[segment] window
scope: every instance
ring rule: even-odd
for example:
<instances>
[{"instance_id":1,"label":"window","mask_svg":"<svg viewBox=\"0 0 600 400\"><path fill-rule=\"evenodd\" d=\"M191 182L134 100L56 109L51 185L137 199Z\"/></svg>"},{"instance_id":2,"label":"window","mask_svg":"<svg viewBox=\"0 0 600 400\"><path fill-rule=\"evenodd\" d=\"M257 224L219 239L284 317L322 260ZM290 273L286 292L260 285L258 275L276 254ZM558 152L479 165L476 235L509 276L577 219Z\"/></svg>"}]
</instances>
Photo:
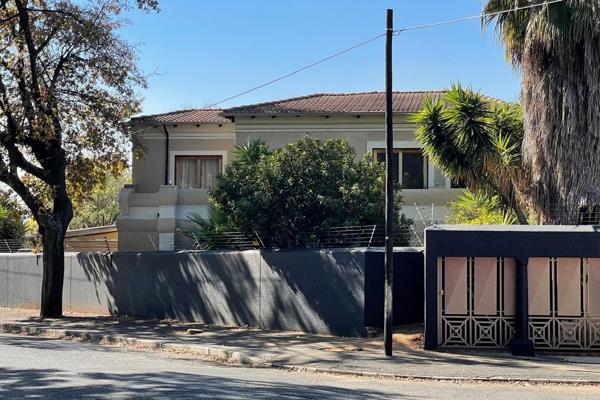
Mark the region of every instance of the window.
<instances>
[{"instance_id":1,"label":"window","mask_svg":"<svg viewBox=\"0 0 600 400\"><path fill-rule=\"evenodd\" d=\"M423 189L427 187L427 162L420 149L394 149L393 167L392 175L395 182L399 182L403 189ZM379 162L385 163L385 149L374 149L375 159Z\"/></svg>"},{"instance_id":2,"label":"window","mask_svg":"<svg viewBox=\"0 0 600 400\"><path fill-rule=\"evenodd\" d=\"M393 157L392 172L393 182L399 182L399 172L398 168L399 156L399 149L394 149ZM374 149L375 156L375 160L380 163L385 164L386 158L386 154L384 149Z\"/></svg>"},{"instance_id":3,"label":"window","mask_svg":"<svg viewBox=\"0 0 600 400\"><path fill-rule=\"evenodd\" d=\"M214 185L217 174L221 172L222 156L175 156L175 183L178 187L183 189L194 188L198 188L209 189Z\"/></svg>"}]
</instances>

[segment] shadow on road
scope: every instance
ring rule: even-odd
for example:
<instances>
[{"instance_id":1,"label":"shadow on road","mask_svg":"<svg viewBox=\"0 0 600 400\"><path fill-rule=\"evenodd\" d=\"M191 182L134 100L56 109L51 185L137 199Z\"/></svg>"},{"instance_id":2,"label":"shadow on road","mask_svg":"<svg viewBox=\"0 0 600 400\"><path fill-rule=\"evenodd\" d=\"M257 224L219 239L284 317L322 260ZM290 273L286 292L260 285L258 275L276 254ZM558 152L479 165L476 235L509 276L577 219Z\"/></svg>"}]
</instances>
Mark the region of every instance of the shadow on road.
<instances>
[{"instance_id":1,"label":"shadow on road","mask_svg":"<svg viewBox=\"0 0 600 400\"><path fill-rule=\"evenodd\" d=\"M251 398L262 399L300 399L361 400L380 399L385 397L384 393L367 390L357 390L317 385L264 382L248 379L230 379L200 374L193 374L167 371L159 373L86 373L73 375L57 369L40 369L28 370L5 368L0 368L0 399L45 398L81 399L113 397L155 399L183 398L224 399L239 400Z\"/></svg>"}]
</instances>

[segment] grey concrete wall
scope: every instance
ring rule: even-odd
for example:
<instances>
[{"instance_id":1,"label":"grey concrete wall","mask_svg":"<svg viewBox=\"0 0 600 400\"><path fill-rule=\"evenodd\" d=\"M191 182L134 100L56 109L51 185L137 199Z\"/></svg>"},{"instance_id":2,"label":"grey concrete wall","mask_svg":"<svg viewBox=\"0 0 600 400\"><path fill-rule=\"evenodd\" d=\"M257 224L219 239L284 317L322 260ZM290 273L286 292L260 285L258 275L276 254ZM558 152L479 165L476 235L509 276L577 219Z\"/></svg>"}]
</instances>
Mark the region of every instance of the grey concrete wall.
<instances>
[{"instance_id":1,"label":"grey concrete wall","mask_svg":"<svg viewBox=\"0 0 600 400\"><path fill-rule=\"evenodd\" d=\"M366 257L377 250L361 249L316 250L175 252L70 253L66 255L65 266L64 309L68 311L130 316L144 318L169 318L220 325L249 326L278 330L294 330L350 336L362 336L366 334L366 322L378 327L377 319L382 317L372 309L381 301L383 272L380 257ZM32 254L1 254L0 259L0 307L39 307L42 270L42 257ZM413 278L415 288L422 280L422 254L420 249L408 249L417 253L416 265L405 271L414 271ZM423 298L422 294L413 298L416 307L422 307ZM370 308L365 306L367 291L370 297Z\"/></svg>"},{"instance_id":2,"label":"grey concrete wall","mask_svg":"<svg viewBox=\"0 0 600 400\"><path fill-rule=\"evenodd\" d=\"M172 318L223 325L255 326L267 329L293 330L344 335L364 335L364 282L365 250L328 250L216 252L178 252L115 253L111 254L91 253L67 254L65 264L64 309L68 311L90 312L151 318ZM15 307L38 307L42 277L41 257L30 254L0 255L0 306Z\"/></svg>"}]
</instances>

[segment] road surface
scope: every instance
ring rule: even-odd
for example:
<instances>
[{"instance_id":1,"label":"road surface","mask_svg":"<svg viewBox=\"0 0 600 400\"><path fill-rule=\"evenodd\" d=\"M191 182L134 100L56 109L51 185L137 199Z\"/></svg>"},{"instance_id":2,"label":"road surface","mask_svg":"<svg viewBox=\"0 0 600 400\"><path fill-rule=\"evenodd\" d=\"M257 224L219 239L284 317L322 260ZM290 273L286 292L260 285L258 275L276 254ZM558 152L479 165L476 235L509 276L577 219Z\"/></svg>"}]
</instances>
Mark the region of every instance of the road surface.
<instances>
[{"instance_id":1,"label":"road surface","mask_svg":"<svg viewBox=\"0 0 600 400\"><path fill-rule=\"evenodd\" d=\"M59 340L0 334L0 399L46 398L51 399L125 399L137 398L150 399L289 399L369 400L376 399L503 399L511 400L548 399L600 399L600 386L565 386L465 383L373 379L262 369L225 366L183 358L175 354L160 352L137 351Z\"/></svg>"}]
</instances>

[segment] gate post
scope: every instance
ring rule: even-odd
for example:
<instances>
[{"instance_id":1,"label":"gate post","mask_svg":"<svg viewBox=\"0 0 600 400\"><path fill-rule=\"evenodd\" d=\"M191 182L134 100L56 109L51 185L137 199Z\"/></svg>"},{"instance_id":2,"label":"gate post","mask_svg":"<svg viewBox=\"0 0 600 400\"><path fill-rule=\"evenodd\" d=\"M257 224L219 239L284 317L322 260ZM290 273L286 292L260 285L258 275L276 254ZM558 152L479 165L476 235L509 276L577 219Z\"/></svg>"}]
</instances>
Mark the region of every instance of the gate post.
<instances>
[{"instance_id":1,"label":"gate post","mask_svg":"<svg viewBox=\"0 0 600 400\"><path fill-rule=\"evenodd\" d=\"M534 356L534 347L533 342L529 337L528 321L529 317L528 308L528 271L527 266L528 262L528 258L518 257L516 259L517 268L516 275L516 329L515 336L511 344L511 350L513 355L524 356Z\"/></svg>"}]
</instances>

